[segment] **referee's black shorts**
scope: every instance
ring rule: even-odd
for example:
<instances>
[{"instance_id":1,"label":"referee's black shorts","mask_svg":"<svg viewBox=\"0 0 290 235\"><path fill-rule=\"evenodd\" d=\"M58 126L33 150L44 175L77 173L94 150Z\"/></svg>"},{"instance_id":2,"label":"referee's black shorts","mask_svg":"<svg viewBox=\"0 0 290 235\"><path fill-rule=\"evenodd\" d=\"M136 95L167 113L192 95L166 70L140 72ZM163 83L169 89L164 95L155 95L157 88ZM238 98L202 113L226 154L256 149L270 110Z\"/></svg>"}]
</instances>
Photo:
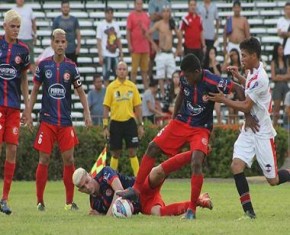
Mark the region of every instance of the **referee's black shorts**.
<instances>
[{"instance_id":1,"label":"referee's black shorts","mask_svg":"<svg viewBox=\"0 0 290 235\"><path fill-rule=\"evenodd\" d=\"M109 139L110 145L110 149L113 150L118 150L122 149L123 144L123 140L125 140L126 146L126 148L137 148L139 144L137 125L134 118L129 119L129 120L121 122L112 120L110 123L110 141Z\"/></svg>"}]
</instances>

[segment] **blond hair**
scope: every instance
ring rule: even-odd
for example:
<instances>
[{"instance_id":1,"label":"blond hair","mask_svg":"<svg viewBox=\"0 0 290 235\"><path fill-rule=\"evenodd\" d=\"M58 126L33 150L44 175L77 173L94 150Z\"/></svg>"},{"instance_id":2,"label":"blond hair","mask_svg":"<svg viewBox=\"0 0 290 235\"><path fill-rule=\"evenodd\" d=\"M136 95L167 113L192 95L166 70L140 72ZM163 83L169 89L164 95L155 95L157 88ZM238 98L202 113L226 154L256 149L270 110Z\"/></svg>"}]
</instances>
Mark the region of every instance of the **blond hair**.
<instances>
[{"instance_id":1,"label":"blond hair","mask_svg":"<svg viewBox=\"0 0 290 235\"><path fill-rule=\"evenodd\" d=\"M13 10L11 10L7 11L4 15L4 23L8 23L14 20L20 21L18 22L21 23L21 17L19 13L17 11Z\"/></svg>"},{"instance_id":2,"label":"blond hair","mask_svg":"<svg viewBox=\"0 0 290 235\"><path fill-rule=\"evenodd\" d=\"M82 178L88 174L88 173L85 169L81 168L79 168L75 170L73 174L72 179L74 185L77 186L80 184Z\"/></svg>"},{"instance_id":3,"label":"blond hair","mask_svg":"<svg viewBox=\"0 0 290 235\"><path fill-rule=\"evenodd\" d=\"M54 37L58 34L66 35L66 33L63 29L57 28L54 30L53 29L52 35L52 39L54 39Z\"/></svg>"}]
</instances>

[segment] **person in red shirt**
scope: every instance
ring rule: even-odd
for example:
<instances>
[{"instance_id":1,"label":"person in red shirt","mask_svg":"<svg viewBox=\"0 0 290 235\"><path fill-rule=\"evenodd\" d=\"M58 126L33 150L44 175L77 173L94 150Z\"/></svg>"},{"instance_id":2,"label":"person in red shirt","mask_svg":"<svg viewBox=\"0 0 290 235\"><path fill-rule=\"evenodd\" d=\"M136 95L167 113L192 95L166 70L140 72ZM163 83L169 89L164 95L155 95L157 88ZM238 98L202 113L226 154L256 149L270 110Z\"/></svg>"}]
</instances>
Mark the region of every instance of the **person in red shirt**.
<instances>
[{"instance_id":1,"label":"person in red shirt","mask_svg":"<svg viewBox=\"0 0 290 235\"><path fill-rule=\"evenodd\" d=\"M17 147L18 145L20 121L26 123L28 115L27 111L28 99L28 88L27 71L30 65L29 56L29 49L23 42L17 39L19 33L21 22L21 16L14 10L10 10L5 13L3 26L5 34L4 36L0 36L0 46L1 50L0 61L0 151L2 148L2 143L6 142L6 159L4 165L4 175L2 199L0 201L0 211L8 215L12 213L11 209L8 207L7 202L15 169ZM20 112L21 94L22 92L25 108L22 114L22 118L20 120Z\"/></svg>"},{"instance_id":2,"label":"person in red shirt","mask_svg":"<svg viewBox=\"0 0 290 235\"><path fill-rule=\"evenodd\" d=\"M148 82L148 78L149 56L150 46L149 42L146 37L146 31L148 31L150 26L150 19L147 13L143 9L143 0L134 0L135 10L131 11L127 19L127 34L128 48L131 55L132 61L131 78L132 82L136 83L136 80L138 67L140 67L143 84L145 89L147 89L149 84Z\"/></svg>"},{"instance_id":3,"label":"person in red shirt","mask_svg":"<svg viewBox=\"0 0 290 235\"><path fill-rule=\"evenodd\" d=\"M205 39L204 40L202 21L201 17L197 14L196 9L197 9L197 5L195 0L189 0L188 3L188 14L182 18L182 21L180 25L180 30L185 33L184 34L184 55L186 55L190 53L192 53L197 56L200 61L203 61L203 56L205 52L206 48Z\"/></svg>"}]
</instances>

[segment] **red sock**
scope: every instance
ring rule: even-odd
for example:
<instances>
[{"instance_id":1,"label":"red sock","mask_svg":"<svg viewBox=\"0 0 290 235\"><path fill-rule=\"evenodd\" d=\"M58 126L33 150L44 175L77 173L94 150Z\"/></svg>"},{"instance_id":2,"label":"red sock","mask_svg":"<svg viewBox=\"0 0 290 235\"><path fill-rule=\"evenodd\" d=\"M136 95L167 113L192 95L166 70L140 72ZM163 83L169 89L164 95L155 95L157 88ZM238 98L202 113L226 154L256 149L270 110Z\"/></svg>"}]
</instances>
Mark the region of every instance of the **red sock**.
<instances>
[{"instance_id":1,"label":"red sock","mask_svg":"<svg viewBox=\"0 0 290 235\"><path fill-rule=\"evenodd\" d=\"M8 197L10 190L13 178L16 164L14 163L8 162L6 159L4 166L4 179L3 190L3 194L2 199L4 200L8 200Z\"/></svg>"},{"instance_id":2,"label":"red sock","mask_svg":"<svg viewBox=\"0 0 290 235\"><path fill-rule=\"evenodd\" d=\"M171 204L160 208L160 215L163 216L171 216L180 215L186 212L186 211L190 205L190 201L183 201L185 202L180 202Z\"/></svg>"},{"instance_id":3,"label":"red sock","mask_svg":"<svg viewBox=\"0 0 290 235\"><path fill-rule=\"evenodd\" d=\"M44 204L44 202L43 197L46 184L48 177L48 165L46 165L39 163L36 172L36 188L37 200L37 204L40 203Z\"/></svg>"},{"instance_id":4,"label":"red sock","mask_svg":"<svg viewBox=\"0 0 290 235\"><path fill-rule=\"evenodd\" d=\"M188 151L183 153L182 153L174 156L165 161L161 164L163 169L164 170L166 175L170 174L170 173L178 170L184 166L188 164L190 164L191 160L192 151Z\"/></svg>"},{"instance_id":5,"label":"red sock","mask_svg":"<svg viewBox=\"0 0 290 235\"><path fill-rule=\"evenodd\" d=\"M66 202L67 204L71 204L73 202L74 190L74 185L72 181L72 176L75 170L75 166L73 165L64 165L63 174L63 181L65 186L66 194Z\"/></svg>"},{"instance_id":6,"label":"red sock","mask_svg":"<svg viewBox=\"0 0 290 235\"><path fill-rule=\"evenodd\" d=\"M203 183L203 175L201 174L197 175L193 174L191 178L191 203L189 207L191 209L195 212L196 210L197 203L201 190Z\"/></svg>"},{"instance_id":7,"label":"red sock","mask_svg":"<svg viewBox=\"0 0 290 235\"><path fill-rule=\"evenodd\" d=\"M144 155L141 161L140 167L138 172L136 180L134 186L133 185L134 189L135 189L140 192L140 190L142 186L145 181L146 177L147 177L154 166L155 164L155 158L153 158L147 155Z\"/></svg>"}]
</instances>

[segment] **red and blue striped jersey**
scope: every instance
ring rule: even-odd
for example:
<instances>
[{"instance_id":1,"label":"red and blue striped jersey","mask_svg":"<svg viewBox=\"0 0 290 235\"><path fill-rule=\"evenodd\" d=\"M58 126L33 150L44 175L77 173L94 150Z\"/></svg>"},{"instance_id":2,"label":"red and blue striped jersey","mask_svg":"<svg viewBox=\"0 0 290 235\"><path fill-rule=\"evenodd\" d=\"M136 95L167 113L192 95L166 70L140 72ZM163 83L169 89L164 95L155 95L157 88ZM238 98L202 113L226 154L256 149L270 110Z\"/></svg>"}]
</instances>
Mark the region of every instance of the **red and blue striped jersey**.
<instances>
[{"instance_id":1,"label":"red and blue striped jersey","mask_svg":"<svg viewBox=\"0 0 290 235\"><path fill-rule=\"evenodd\" d=\"M199 127L206 128L211 130L213 126L213 118L214 102L208 100L209 95L207 94L210 92L217 93L218 91L217 87L226 94L230 92L233 84L231 80L216 75L207 70L203 70L202 80L193 85L188 84L186 79L183 75L180 79L181 89L182 94L184 98L180 109L176 117L176 119L186 123L193 127Z\"/></svg>"},{"instance_id":2,"label":"red and blue striped jersey","mask_svg":"<svg viewBox=\"0 0 290 235\"><path fill-rule=\"evenodd\" d=\"M97 211L102 214L106 214L112 202L114 194L114 190L111 186L112 183L115 178L119 178L120 181L124 189L128 188L133 186L135 181L135 177L126 176L119 173L114 170L110 167L106 166L98 173L94 179L95 180L99 183L99 195L97 196L90 195L90 202L91 208ZM134 209L134 214L137 214L140 210L140 204L138 203L133 203Z\"/></svg>"},{"instance_id":3,"label":"red and blue striped jersey","mask_svg":"<svg viewBox=\"0 0 290 235\"><path fill-rule=\"evenodd\" d=\"M69 59L65 58L61 63L57 63L53 60L53 56L42 60L36 70L34 78L34 82L42 84L42 104L40 114L40 121L44 121L53 125L62 126L72 126L71 111L71 90L72 84L77 84L76 88L81 86L80 75L76 66L74 62Z\"/></svg>"},{"instance_id":4,"label":"red and blue striped jersey","mask_svg":"<svg viewBox=\"0 0 290 235\"><path fill-rule=\"evenodd\" d=\"M3 106L13 108L20 109L21 97L21 80L22 78L21 73L29 68L30 62L28 46L18 39L16 43L9 43L5 40L5 36L0 36L0 106Z\"/></svg>"}]
</instances>

